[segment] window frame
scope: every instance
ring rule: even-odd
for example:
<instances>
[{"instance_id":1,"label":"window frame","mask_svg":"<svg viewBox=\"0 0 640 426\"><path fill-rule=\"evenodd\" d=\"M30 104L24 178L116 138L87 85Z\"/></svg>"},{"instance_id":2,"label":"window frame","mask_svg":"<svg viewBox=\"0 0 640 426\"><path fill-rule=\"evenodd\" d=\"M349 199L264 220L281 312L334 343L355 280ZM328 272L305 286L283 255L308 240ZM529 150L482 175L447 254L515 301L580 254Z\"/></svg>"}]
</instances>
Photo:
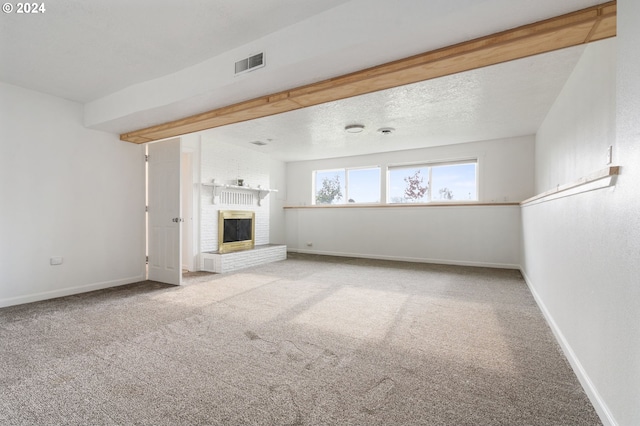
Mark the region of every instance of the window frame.
<instances>
[{"instance_id":1,"label":"window frame","mask_svg":"<svg viewBox=\"0 0 640 426\"><path fill-rule=\"evenodd\" d=\"M382 166L378 165L374 165L370 166L344 167L340 168L318 169L312 171L312 205L320 206L329 205L378 205L382 204L382 181L383 173ZM377 182L378 192L378 197L379 201L375 202L357 202L349 203L349 171L365 170L369 169L377 169L379 173ZM345 190L343 196L343 201L329 204L317 203L316 199L317 195L317 174L326 172L344 172L345 179L344 186Z\"/></svg>"},{"instance_id":2,"label":"window frame","mask_svg":"<svg viewBox=\"0 0 640 426\"><path fill-rule=\"evenodd\" d=\"M386 181L386 204L394 205L411 204L417 205L419 204L442 203L477 203L480 199L480 191L479 176L480 162L478 157L471 157L452 160L437 160L433 161L391 164L387 166ZM432 173L434 167L450 166L455 165L460 165L463 164L475 164L475 192L476 196L474 200L434 200L432 192L433 186ZM392 169L410 169L413 168L429 168L428 179L427 201L411 203L400 203L391 201L391 190L390 186L391 182L390 176Z\"/></svg>"}]
</instances>

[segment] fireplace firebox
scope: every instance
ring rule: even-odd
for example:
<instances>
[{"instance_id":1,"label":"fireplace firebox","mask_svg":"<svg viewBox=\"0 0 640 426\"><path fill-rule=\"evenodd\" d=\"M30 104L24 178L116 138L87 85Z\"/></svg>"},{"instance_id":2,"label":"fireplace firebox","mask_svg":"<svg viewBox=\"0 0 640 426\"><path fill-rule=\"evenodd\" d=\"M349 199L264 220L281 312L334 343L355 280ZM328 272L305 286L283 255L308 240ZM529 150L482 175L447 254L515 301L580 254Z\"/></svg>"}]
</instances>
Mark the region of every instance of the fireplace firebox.
<instances>
[{"instance_id":1,"label":"fireplace firebox","mask_svg":"<svg viewBox=\"0 0 640 426\"><path fill-rule=\"evenodd\" d=\"M243 250L251 249L255 247L255 213L251 211L245 211L225 210L219 212L218 249L218 253L225 253Z\"/></svg>"}]
</instances>

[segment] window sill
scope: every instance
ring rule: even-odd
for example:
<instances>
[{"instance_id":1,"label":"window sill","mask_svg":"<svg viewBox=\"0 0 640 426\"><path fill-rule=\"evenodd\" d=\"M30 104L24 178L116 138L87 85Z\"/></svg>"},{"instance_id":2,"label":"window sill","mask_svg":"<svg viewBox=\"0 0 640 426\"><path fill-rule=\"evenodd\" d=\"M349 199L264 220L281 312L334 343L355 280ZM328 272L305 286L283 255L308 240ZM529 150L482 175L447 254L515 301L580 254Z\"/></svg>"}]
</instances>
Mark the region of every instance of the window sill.
<instances>
[{"instance_id":1,"label":"window sill","mask_svg":"<svg viewBox=\"0 0 640 426\"><path fill-rule=\"evenodd\" d=\"M433 202L431 203L412 203L390 204L347 204L325 205L286 206L282 207L285 209L339 209L362 208L412 208L435 207L466 207L489 206L519 206L520 202L504 202L500 203L480 202L453 202L439 203Z\"/></svg>"}]
</instances>

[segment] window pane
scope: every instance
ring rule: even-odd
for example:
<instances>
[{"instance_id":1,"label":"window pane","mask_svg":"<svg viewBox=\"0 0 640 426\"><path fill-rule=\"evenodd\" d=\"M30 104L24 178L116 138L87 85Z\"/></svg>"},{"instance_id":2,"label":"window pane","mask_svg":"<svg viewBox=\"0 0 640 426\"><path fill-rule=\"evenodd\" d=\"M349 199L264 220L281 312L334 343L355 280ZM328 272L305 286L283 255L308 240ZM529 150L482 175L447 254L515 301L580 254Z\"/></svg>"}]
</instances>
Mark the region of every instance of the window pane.
<instances>
[{"instance_id":1,"label":"window pane","mask_svg":"<svg viewBox=\"0 0 640 426\"><path fill-rule=\"evenodd\" d=\"M477 200L476 169L476 163L468 163L464 164L457 164L441 166L432 167L432 201L472 201Z\"/></svg>"},{"instance_id":2,"label":"window pane","mask_svg":"<svg viewBox=\"0 0 640 426\"><path fill-rule=\"evenodd\" d=\"M428 202L428 193L429 167L423 166L416 166L412 167L394 168L389 169L388 196L388 203L395 203Z\"/></svg>"},{"instance_id":3,"label":"window pane","mask_svg":"<svg viewBox=\"0 0 640 426\"><path fill-rule=\"evenodd\" d=\"M378 203L380 200L380 168L368 168L366 169L360 169L348 170L348 198L347 202L352 203Z\"/></svg>"},{"instance_id":4,"label":"window pane","mask_svg":"<svg viewBox=\"0 0 640 426\"><path fill-rule=\"evenodd\" d=\"M315 174L315 200L316 204L341 204L345 202L345 170L326 170L324 171L317 171Z\"/></svg>"}]
</instances>

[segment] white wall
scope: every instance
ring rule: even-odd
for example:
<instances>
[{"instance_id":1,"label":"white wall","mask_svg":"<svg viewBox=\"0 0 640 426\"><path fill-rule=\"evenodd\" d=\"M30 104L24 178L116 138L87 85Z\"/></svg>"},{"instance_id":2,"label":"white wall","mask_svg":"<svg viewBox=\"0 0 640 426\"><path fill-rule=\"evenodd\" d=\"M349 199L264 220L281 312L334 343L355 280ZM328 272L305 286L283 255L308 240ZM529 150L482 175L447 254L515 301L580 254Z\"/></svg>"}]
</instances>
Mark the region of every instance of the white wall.
<instances>
[{"instance_id":1,"label":"white wall","mask_svg":"<svg viewBox=\"0 0 640 426\"><path fill-rule=\"evenodd\" d=\"M519 265L521 241L520 206L409 207L381 207L311 208L288 208L285 213L288 250L301 252L412 261L515 268ZM479 162L479 202L518 202L533 195L533 175L534 137L529 136L509 139L475 142L458 145L313 161L287 163L287 206L310 206L312 201L312 171L324 169L380 165L385 172L387 165L426 161L435 161L477 157Z\"/></svg>"},{"instance_id":2,"label":"white wall","mask_svg":"<svg viewBox=\"0 0 640 426\"><path fill-rule=\"evenodd\" d=\"M535 188L537 194L573 181L580 177L587 175L606 166L606 150L609 145L615 144L615 39L588 46L563 89L536 135Z\"/></svg>"},{"instance_id":3,"label":"white wall","mask_svg":"<svg viewBox=\"0 0 640 426\"><path fill-rule=\"evenodd\" d=\"M320 254L459 265L517 268L520 248L520 206L466 206L462 207L331 208L293 209L286 211L287 247L289 251Z\"/></svg>"},{"instance_id":4,"label":"white wall","mask_svg":"<svg viewBox=\"0 0 640 426\"><path fill-rule=\"evenodd\" d=\"M183 235L182 258L183 256L183 268L191 270L198 270L198 264L200 249L200 218L201 178L200 143L201 137L199 133L192 133L181 137L181 145L183 160L185 155L190 159L191 170L191 176L183 170L181 179L182 197L182 216L184 220L182 231ZM186 192L191 195L185 195ZM187 215L189 211L191 215Z\"/></svg>"},{"instance_id":5,"label":"white wall","mask_svg":"<svg viewBox=\"0 0 640 426\"><path fill-rule=\"evenodd\" d=\"M244 178L244 184L254 188L259 185L263 188L271 188L273 184L283 184L284 164L274 160L265 154L249 149L217 141L203 136L201 144L201 176L202 182L210 183L214 178L217 183L234 184L237 178ZM201 229L200 236L202 252L214 251L218 250L218 210L246 210L255 212L255 245L283 242L284 238L282 226L283 222L283 214L282 209L276 207L283 204L277 193L268 194L262 201L259 207L255 201L252 205L216 204L212 203L213 188L209 187L202 187L200 200L201 206ZM282 190L284 194L284 188L272 188ZM272 208L271 203L277 204ZM272 222L274 227L272 232Z\"/></svg>"},{"instance_id":6,"label":"white wall","mask_svg":"<svg viewBox=\"0 0 640 426\"><path fill-rule=\"evenodd\" d=\"M269 195L270 209L270 219L269 242L272 244L285 244L286 240L285 221L285 216L283 208L285 206L287 190L286 181L286 166L284 162L270 158L269 167L270 165L270 182L271 188L278 191Z\"/></svg>"},{"instance_id":7,"label":"white wall","mask_svg":"<svg viewBox=\"0 0 640 426\"><path fill-rule=\"evenodd\" d=\"M640 200L638 189L640 181L640 79L640 56L637 42L640 38L640 7L638 2L623 2L618 5L618 38L589 45L537 134L536 143L536 191L541 192L560 184L568 183L606 166L606 148L613 144L614 164L623 167L616 186L522 207L524 253L522 264L529 285L605 424L640 425Z\"/></svg>"},{"instance_id":8,"label":"white wall","mask_svg":"<svg viewBox=\"0 0 640 426\"><path fill-rule=\"evenodd\" d=\"M144 280L144 166L143 147L120 141L116 135L85 129L82 124L83 105L0 82L0 307ZM51 256L62 256L64 264L57 266L49 265Z\"/></svg>"}]
</instances>

